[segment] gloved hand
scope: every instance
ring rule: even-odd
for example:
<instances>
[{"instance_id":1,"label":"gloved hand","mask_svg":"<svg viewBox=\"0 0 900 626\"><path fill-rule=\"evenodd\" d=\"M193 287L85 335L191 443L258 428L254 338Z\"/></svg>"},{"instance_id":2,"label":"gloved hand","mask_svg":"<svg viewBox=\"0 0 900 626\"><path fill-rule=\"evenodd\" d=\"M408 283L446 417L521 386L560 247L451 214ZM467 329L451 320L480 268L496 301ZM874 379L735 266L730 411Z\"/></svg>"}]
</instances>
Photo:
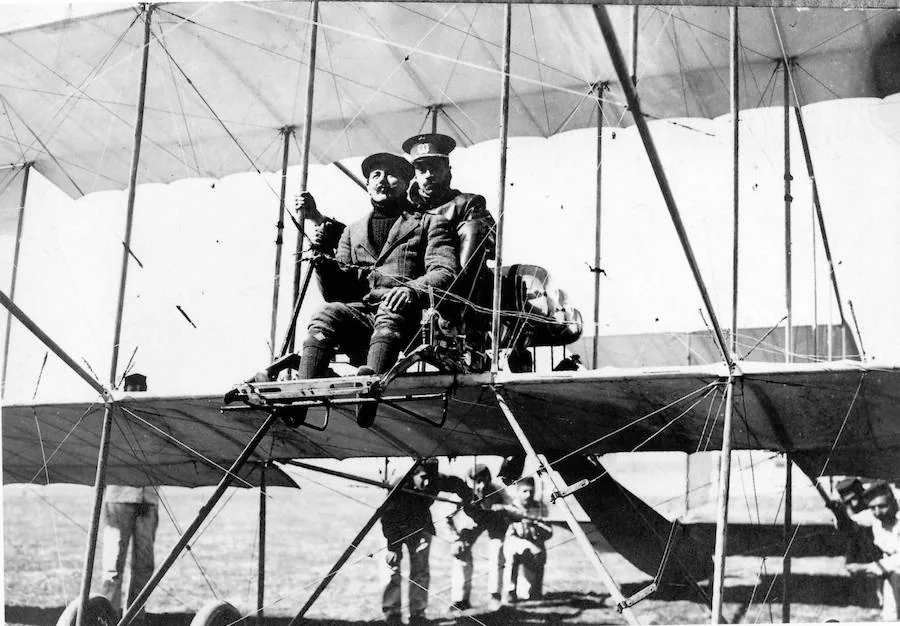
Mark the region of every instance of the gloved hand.
<instances>
[{"instance_id":1,"label":"gloved hand","mask_svg":"<svg viewBox=\"0 0 900 626\"><path fill-rule=\"evenodd\" d=\"M312 221L318 225L322 223L325 218L318 210L314 197L308 192L297 193L294 199L294 208L300 219L307 219Z\"/></svg>"},{"instance_id":2,"label":"gloved hand","mask_svg":"<svg viewBox=\"0 0 900 626\"><path fill-rule=\"evenodd\" d=\"M386 553L385 558L387 565L392 568L399 566L402 559L402 554L400 551L396 551L388 550Z\"/></svg>"}]
</instances>

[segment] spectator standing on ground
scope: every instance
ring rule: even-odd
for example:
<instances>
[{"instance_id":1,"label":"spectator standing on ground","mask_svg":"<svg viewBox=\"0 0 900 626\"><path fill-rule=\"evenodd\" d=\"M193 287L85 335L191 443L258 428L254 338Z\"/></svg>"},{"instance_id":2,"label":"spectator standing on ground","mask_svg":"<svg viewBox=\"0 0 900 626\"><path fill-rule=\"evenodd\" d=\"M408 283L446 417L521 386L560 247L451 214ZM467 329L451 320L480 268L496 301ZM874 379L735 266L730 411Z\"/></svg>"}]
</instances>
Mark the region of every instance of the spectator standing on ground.
<instances>
[{"instance_id":1,"label":"spectator standing on ground","mask_svg":"<svg viewBox=\"0 0 900 626\"><path fill-rule=\"evenodd\" d=\"M515 488L516 499L514 503L522 515L522 519L512 522L509 526L503 548L505 561L504 578L504 601L509 604L517 602L520 598L530 600L540 599L543 595L543 582L546 557L545 543L552 535L552 527L541 519L548 515L545 503L535 500L535 480L529 476L519 480ZM523 580L521 585L523 592L522 596L517 595L518 579L521 570Z\"/></svg>"}]
</instances>

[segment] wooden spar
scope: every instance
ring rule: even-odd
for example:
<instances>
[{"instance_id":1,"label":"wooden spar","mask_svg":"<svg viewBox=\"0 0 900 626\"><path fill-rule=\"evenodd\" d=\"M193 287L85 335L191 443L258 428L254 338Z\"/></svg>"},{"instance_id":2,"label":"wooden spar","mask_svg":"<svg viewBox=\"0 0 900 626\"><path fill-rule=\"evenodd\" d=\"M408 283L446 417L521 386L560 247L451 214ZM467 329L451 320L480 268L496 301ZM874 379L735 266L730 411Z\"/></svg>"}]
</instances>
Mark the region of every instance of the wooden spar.
<instances>
[{"instance_id":1,"label":"wooden spar","mask_svg":"<svg viewBox=\"0 0 900 626\"><path fill-rule=\"evenodd\" d=\"M786 465L785 488L785 510L783 528L783 539L784 545L782 583L783 592L782 603L782 623L790 623L791 602L790 595L791 564L790 549L791 545L792 523L792 455L790 451L786 451L785 456Z\"/></svg>"},{"instance_id":2,"label":"wooden spar","mask_svg":"<svg viewBox=\"0 0 900 626\"><path fill-rule=\"evenodd\" d=\"M299 187L300 192L307 192L310 148L316 64L317 38L319 7L318 0L312 0L312 14L308 31L307 78L305 100L305 115L303 129L301 137L301 157ZM293 278L293 300L296 304L300 296L301 284L302 257L305 241L305 215L299 215L299 229L296 246L296 257ZM290 332L288 338L288 347L290 351L294 348L295 332Z\"/></svg>"},{"instance_id":3,"label":"wooden spar","mask_svg":"<svg viewBox=\"0 0 900 626\"><path fill-rule=\"evenodd\" d=\"M401 479L394 484L384 501L376 510L350 543L327 575L321 581L299 612L289 624L289 626L295 626L301 623L305 614L333 579L374 525L381 517L387 505L397 493L401 491L403 486L419 467L423 459L419 458L414 462L412 466Z\"/></svg>"},{"instance_id":4,"label":"wooden spar","mask_svg":"<svg viewBox=\"0 0 900 626\"><path fill-rule=\"evenodd\" d=\"M724 594L724 576L727 542L728 514L730 491L732 408L734 378L730 377L726 387L725 410L723 425L722 446L720 456L718 506L716 524L713 583L712 618L712 624L719 624L722 620L722 610Z\"/></svg>"},{"instance_id":5,"label":"wooden spar","mask_svg":"<svg viewBox=\"0 0 900 626\"><path fill-rule=\"evenodd\" d=\"M606 83L597 83L596 90L598 119L597 123L596 178L595 223L594 275L594 292L592 366L593 370L598 367L599 353L599 327L601 252L601 237L602 231L601 227L602 205L601 195L602 187L602 141L603 119L603 93L606 87Z\"/></svg>"},{"instance_id":6,"label":"wooden spar","mask_svg":"<svg viewBox=\"0 0 900 626\"><path fill-rule=\"evenodd\" d=\"M429 108L431 112L431 133L436 135L437 131L437 122L438 116L440 109L440 105L433 105Z\"/></svg>"},{"instance_id":7,"label":"wooden spar","mask_svg":"<svg viewBox=\"0 0 900 626\"><path fill-rule=\"evenodd\" d=\"M791 193L790 140L790 100L789 61L786 57L783 61L784 77L783 101L784 117L784 183L785 247L785 302L787 319L786 319L785 342L785 363L792 362L793 344L792 287L792 262Z\"/></svg>"},{"instance_id":8,"label":"wooden spar","mask_svg":"<svg viewBox=\"0 0 900 626\"><path fill-rule=\"evenodd\" d=\"M266 538L267 504L267 487L266 483L267 475L268 463L261 463L260 468L259 520L259 541L256 619L257 626L264 626L265 622L264 614L265 576Z\"/></svg>"},{"instance_id":9,"label":"wooden spar","mask_svg":"<svg viewBox=\"0 0 900 626\"><path fill-rule=\"evenodd\" d=\"M633 85L637 86L638 58L639 17L639 6L635 5L631 7L631 30L630 34L631 46L631 80Z\"/></svg>"},{"instance_id":10,"label":"wooden spar","mask_svg":"<svg viewBox=\"0 0 900 626\"><path fill-rule=\"evenodd\" d=\"M351 180L365 192L367 192L367 188L365 182L364 182L344 165L340 161L336 161L332 163L337 169Z\"/></svg>"},{"instance_id":11,"label":"wooden spar","mask_svg":"<svg viewBox=\"0 0 900 626\"><path fill-rule=\"evenodd\" d=\"M646 121L643 115L637 93L629 79L626 64L608 13L604 5L593 5L595 16L605 41L621 87L626 97L628 106L645 148L646 153L658 182L662 194L701 296L718 344L724 359L730 368L734 367L733 359L723 333L691 246L682 220Z\"/></svg>"},{"instance_id":12,"label":"wooden spar","mask_svg":"<svg viewBox=\"0 0 900 626\"><path fill-rule=\"evenodd\" d=\"M626 605L626 599L592 544L563 496L557 499L563 505L561 509L571 531L585 554L600 576L601 580L612 598L616 602L627 622L635 625L640 623L631 608ZM524 451L535 462L537 466L550 480L556 492L562 494L569 490L567 486L559 481L550 469L543 458L538 455L501 393L495 389L495 395L499 406Z\"/></svg>"},{"instance_id":13,"label":"wooden spar","mask_svg":"<svg viewBox=\"0 0 900 626\"><path fill-rule=\"evenodd\" d=\"M506 3L505 7L501 101L500 136L500 157L498 191L496 246L496 251L493 286L492 337L491 370L492 374L497 374L499 367L500 327L501 285L503 241L503 230L505 218L505 197L508 130L510 79L511 17L511 5Z\"/></svg>"},{"instance_id":14,"label":"wooden spar","mask_svg":"<svg viewBox=\"0 0 900 626\"><path fill-rule=\"evenodd\" d=\"M795 91L793 93L795 101L794 111L806 164L807 171L811 182L812 192L812 197L820 234L829 269L829 274L841 323L842 333L844 333L847 325L833 262L833 258L826 229L810 149L798 97ZM829 346L831 341L831 335L829 331ZM831 350L829 347L829 355Z\"/></svg>"},{"instance_id":15,"label":"wooden spar","mask_svg":"<svg viewBox=\"0 0 900 626\"><path fill-rule=\"evenodd\" d=\"M733 256L732 309L731 348L732 354L737 352L739 274L739 124L739 22L738 7L731 7L731 47L730 68L733 160L732 164L733 174Z\"/></svg>"},{"instance_id":16,"label":"wooden spar","mask_svg":"<svg viewBox=\"0 0 900 626\"><path fill-rule=\"evenodd\" d=\"M141 59L141 66L128 188L125 230L115 322L109 378L110 387L115 388L124 308L124 302L129 262L138 169L140 158L151 36L151 20L153 5L146 3L143 7L144 17L144 34ZM109 442L113 412L111 405L107 403L102 424L101 442L95 478L93 510L86 549L84 566L82 574L80 599L76 620L76 626L83 626L90 592L100 519L106 482L106 471L109 449Z\"/></svg>"},{"instance_id":17,"label":"wooden spar","mask_svg":"<svg viewBox=\"0 0 900 626\"><path fill-rule=\"evenodd\" d=\"M270 361L274 361L276 352L275 344L276 340L277 322L281 273L281 260L283 241L284 219L286 196L288 161L289 163L289 145L290 137L293 132L293 127L287 126L281 129L283 136L283 155L281 173L281 185L280 189L278 219L276 223L275 257L272 304L270 327Z\"/></svg>"},{"instance_id":18,"label":"wooden spar","mask_svg":"<svg viewBox=\"0 0 900 626\"><path fill-rule=\"evenodd\" d=\"M200 510L194 520L181 536L165 559L123 615L117 626L125 626L130 623L146 602L150 595L200 528L233 481L272 426L279 418L271 413L231 466L226 471L213 493Z\"/></svg>"},{"instance_id":19,"label":"wooden spar","mask_svg":"<svg viewBox=\"0 0 900 626\"><path fill-rule=\"evenodd\" d=\"M36 323L17 306L12 301L4 292L0 291L0 305L7 309L11 315L21 323L66 364L107 402L111 402L112 398L107 389L84 369L42 330L38 327Z\"/></svg>"},{"instance_id":20,"label":"wooden spar","mask_svg":"<svg viewBox=\"0 0 900 626\"><path fill-rule=\"evenodd\" d=\"M23 177L17 221L9 294L9 298L14 302L18 273L18 263L20 252L24 221L24 217L31 163L27 163L22 166ZM2 374L0 374L0 396L5 397L5 389L8 367L12 320L12 313L8 311L4 340Z\"/></svg>"}]
</instances>

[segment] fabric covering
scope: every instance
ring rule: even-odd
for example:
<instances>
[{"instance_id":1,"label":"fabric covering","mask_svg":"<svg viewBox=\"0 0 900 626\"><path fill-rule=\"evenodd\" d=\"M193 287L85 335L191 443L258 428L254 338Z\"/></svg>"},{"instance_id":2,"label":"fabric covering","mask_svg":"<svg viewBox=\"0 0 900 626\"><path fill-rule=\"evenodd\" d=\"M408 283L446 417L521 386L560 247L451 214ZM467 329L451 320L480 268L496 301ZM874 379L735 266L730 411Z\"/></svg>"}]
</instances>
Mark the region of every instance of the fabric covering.
<instances>
[{"instance_id":1,"label":"fabric covering","mask_svg":"<svg viewBox=\"0 0 900 626\"><path fill-rule=\"evenodd\" d=\"M722 365L670 368L617 369L541 374L499 374L496 381L536 449L552 461L578 448L595 453L637 450L672 450L688 452L721 448ZM786 365L747 362L735 389L734 449L794 450L794 459L808 474L853 475L893 477L900 473L900 425L895 416L900 397L900 369L850 362ZM460 376L425 374L402 377L392 383L388 395L440 392L454 385L445 426L439 428L382 404L374 427L367 430L356 426L352 405L334 409L325 432L275 425L250 460L257 465L264 460L385 456L409 456L411 450L424 456L487 454L508 455L521 450L498 407L487 374ZM115 413L109 460L109 482L195 486L216 483L264 419L264 414L253 410L220 412L221 397L188 397L133 399L123 396ZM75 404L13 405L3 407L3 482L65 482L93 484L104 405ZM436 422L441 418L442 400L407 402L403 406ZM310 408L308 422L322 425L324 409Z\"/></svg>"}]
</instances>

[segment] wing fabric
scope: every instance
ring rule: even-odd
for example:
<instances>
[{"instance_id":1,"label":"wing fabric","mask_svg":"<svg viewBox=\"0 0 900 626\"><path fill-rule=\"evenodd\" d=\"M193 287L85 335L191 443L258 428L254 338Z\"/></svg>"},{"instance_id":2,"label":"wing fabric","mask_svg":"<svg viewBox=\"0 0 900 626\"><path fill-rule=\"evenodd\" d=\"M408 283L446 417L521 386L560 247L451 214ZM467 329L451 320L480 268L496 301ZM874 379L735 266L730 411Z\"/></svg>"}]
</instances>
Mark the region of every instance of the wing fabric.
<instances>
[{"instance_id":1,"label":"wing fabric","mask_svg":"<svg viewBox=\"0 0 900 626\"><path fill-rule=\"evenodd\" d=\"M552 462L574 452L603 453L638 450L671 450L689 452L720 449L722 437L723 369L716 365L663 369L620 369L542 374L501 374L495 380L535 447ZM841 362L828 364L786 365L743 363L735 394L733 445L735 449L793 450L799 464L810 474L843 474L892 477L900 474L900 421L894 417L900 402L900 368ZM446 423L441 428L383 404L374 429L357 428L352 407L334 408L325 431L276 425L256 451L250 462L299 458L335 458L424 455L513 454L520 448L495 404L489 374L462 376L426 374L398 378L391 386L392 395L436 393L452 388ZM109 459L110 481L132 484L167 484L189 486L215 484L263 421L264 413L254 410L220 411L220 397L124 397L116 403ZM104 409L103 404L70 403L8 406L3 408L3 482L93 482ZM405 403L403 407L433 422L439 422L443 405L439 399ZM325 410L317 406L309 412L310 423L324 424Z\"/></svg>"}]
</instances>

